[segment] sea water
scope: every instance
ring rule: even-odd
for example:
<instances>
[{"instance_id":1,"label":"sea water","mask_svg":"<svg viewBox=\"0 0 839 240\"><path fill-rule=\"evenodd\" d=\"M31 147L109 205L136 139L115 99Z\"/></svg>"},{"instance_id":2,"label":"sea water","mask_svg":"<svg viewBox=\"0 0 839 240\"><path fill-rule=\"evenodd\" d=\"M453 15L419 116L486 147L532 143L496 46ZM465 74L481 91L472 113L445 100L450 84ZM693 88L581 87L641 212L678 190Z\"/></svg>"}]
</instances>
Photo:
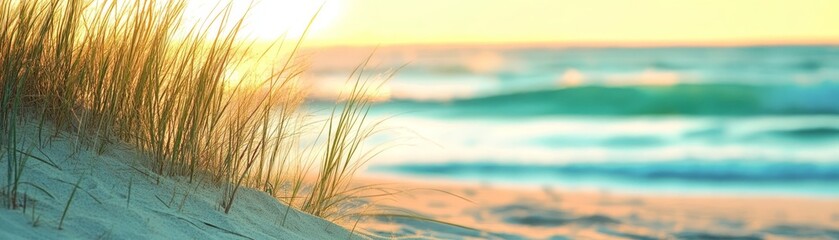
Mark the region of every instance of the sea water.
<instances>
[{"instance_id":1,"label":"sea water","mask_svg":"<svg viewBox=\"0 0 839 240\"><path fill-rule=\"evenodd\" d=\"M389 81L391 100L374 105L373 115L392 116L386 123L399 133L371 139L385 145L399 139L403 144L380 155L371 162L368 172L423 178L577 189L650 193L746 194L839 196L839 46L763 46L756 47L576 48L515 48L467 50L426 51Z\"/></svg>"}]
</instances>

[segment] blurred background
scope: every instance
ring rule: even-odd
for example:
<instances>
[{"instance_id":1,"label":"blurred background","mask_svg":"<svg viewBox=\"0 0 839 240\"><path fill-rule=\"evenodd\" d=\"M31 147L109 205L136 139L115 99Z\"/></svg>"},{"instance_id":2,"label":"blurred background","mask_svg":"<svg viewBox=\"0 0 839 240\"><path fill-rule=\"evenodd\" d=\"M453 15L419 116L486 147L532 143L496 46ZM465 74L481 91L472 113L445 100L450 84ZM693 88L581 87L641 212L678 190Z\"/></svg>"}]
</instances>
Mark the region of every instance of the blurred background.
<instances>
[{"instance_id":1,"label":"blurred background","mask_svg":"<svg viewBox=\"0 0 839 240\"><path fill-rule=\"evenodd\" d=\"M397 74L372 93L378 100L372 114L387 119L388 130L371 140L372 144L400 145L372 160L366 174L448 179L471 182L650 193L838 196L839 174L839 44L839 1L720 1L599 0L593 1L423 1L327 0L307 39L305 56L310 62L307 80L312 92L311 106L332 102L352 70L372 54L366 77L381 80L380 74L399 69Z\"/></svg>"},{"instance_id":2,"label":"blurred background","mask_svg":"<svg viewBox=\"0 0 839 240\"><path fill-rule=\"evenodd\" d=\"M501 184L521 184L595 190L645 192L810 195L839 195L839 107L839 48L831 46L740 46L734 47L521 47L380 49L375 56L385 65L409 62L376 96L389 96L373 107L376 116L390 117L385 124L392 127L373 144L385 144L395 141L405 145L390 150L373 160L369 172ZM322 67L312 72L322 85L342 84L348 74L340 67Z\"/></svg>"}]
</instances>

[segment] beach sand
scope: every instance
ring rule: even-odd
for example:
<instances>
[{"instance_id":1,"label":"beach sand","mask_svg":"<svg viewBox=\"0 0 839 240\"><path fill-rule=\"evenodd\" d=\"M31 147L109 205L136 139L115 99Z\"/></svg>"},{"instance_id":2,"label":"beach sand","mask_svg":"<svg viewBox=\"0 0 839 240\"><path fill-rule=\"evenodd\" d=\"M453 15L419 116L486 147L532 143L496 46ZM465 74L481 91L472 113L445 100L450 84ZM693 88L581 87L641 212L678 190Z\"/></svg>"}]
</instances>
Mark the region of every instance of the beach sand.
<instances>
[{"instance_id":1,"label":"beach sand","mask_svg":"<svg viewBox=\"0 0 839 240\"><path fill-rule=\"evenodd\" d=\"M517 188L509 186L473 185L441 181L411 180L388 177L366 177L359 182L365 184L383 184L389 188L406 190L413 189L408 193L371 200L376 204L412 212L441 221L463 225L482 230L477 231L460 228L444 224L399 217L382 217L362 223L361 227L383 235L423 237L432 237L446 239L839 239L839 200L828 198L810 198L758 196L638 195L597 192L571 191L553 188ZM468 198L471 202L459 199L446 193L426 189L437 189Z\"/></svg>"},{"instance_id":2,"label":"beach sand","mask_svg":"<svg viewBox=\"0 0 839 240\"><path fill-rule=\"evenodd\" d=\"M118 144L109 145L103 153L97 154L94 148L86 147L77 148L79 139L72 135L63 133L38 148L37 130L30 125L21 129L23 149L30 149L33 157L41 158L50 164L35 160L29 160L23 173L20 194L29 197L26 205L13 210L0 206L0 239L6 240L19 239L354 239L359 238L347 230L326 220L289 208L266 193L246 188L241 188L229 213L225 214L221 208L222 188L206 181L192 181L160 177L145 167L144 156L130 147ZM67 203L75 184L81 178L80 182L63 222L62 230L58 228ZM32 186L38 186L42 191Z\"/></svg>"}]
</instances>

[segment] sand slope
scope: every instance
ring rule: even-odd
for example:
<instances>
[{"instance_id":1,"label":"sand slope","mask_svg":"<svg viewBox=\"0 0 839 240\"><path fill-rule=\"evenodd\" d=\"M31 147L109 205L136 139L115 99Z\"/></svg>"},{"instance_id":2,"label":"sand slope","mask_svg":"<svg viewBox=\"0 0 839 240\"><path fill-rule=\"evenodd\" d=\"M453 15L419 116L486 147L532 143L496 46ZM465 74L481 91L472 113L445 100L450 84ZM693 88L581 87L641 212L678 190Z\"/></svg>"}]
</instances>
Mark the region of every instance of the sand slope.
<instances>
[{"instance_id":1,"label":"sand slope","mask_svg":"<svg viewBox=\"0 0 839 240\"><path fill-rule=\"evenodd\" d=\"M345 229L322 219L291 209L265 193L249 189L241 189L229 214L224 214L220 208L221 188L205 182L189 184L186 180L158 177L141 164L144 156L128 147L116 143L100 155L89 149L74 151L77 138L71 134L66 134L53 139L42 147L38 148L37 132L33 126L22 130L23 149L31 149L31 155L54 163L58 168L30 159L22 178L21 193L25 193L36 201L27 201L26 213L20 208L16 210L0 209L0 239L339 239L358 238ZM82 177L79 189L69 208L62 230L58 229L60 218L74 185ZM43 193L31 185L39 186L50 194ZM39 218L38 223L33 227L34 218ZM129 202L129 184L131 189Z\"/></svg>"}]
</instances>

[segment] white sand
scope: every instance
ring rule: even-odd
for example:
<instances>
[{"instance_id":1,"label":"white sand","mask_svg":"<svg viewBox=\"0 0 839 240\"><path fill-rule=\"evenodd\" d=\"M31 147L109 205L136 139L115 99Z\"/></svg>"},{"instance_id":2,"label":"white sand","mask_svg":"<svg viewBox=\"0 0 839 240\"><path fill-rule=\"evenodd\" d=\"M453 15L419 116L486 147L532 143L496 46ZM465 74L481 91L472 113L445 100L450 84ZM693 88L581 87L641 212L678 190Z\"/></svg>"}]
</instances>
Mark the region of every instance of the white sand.
<instances>
[{"instance_id":1,"label":"white sand","mask_svg":"<svg viewBox=\"0 0 839 240\"><path fill-rule=\"evenodd\" d=\"M230 213L225 215L220 207L221 188L208 183L190 184L185 180L176 180L160 177L160 183L156 182L157 176L144 166L142 154L128 147L115 144L108 147L104 153L97 155L92 149L84 149L74 152L76 138L70 134L59 136L41 148L37 148L37 130L30 126L21 131L24 149L32 149L32 155L54 162L60 169L55 168L33 159L29 160L23 175L20 193L24 193L37 200L34 204L30 201L24 214L22 208L11 210L4 207L0 208L0 239L339 239L358 238L345 229L322 219L291 209L284 222L283 218L288 208L268 194L251 189L240 189ZM81 176L83 178L64 222L62 231L58 229L59 221L74 184ZM33 227L32 209L39 220L37 226ZM28 184L39 186L50 193L51 197ZM3 161L3 181L5 185L5 161ZM128 197L129 182L131 186L130 203Z\"/></svg>"}]
</instances>

